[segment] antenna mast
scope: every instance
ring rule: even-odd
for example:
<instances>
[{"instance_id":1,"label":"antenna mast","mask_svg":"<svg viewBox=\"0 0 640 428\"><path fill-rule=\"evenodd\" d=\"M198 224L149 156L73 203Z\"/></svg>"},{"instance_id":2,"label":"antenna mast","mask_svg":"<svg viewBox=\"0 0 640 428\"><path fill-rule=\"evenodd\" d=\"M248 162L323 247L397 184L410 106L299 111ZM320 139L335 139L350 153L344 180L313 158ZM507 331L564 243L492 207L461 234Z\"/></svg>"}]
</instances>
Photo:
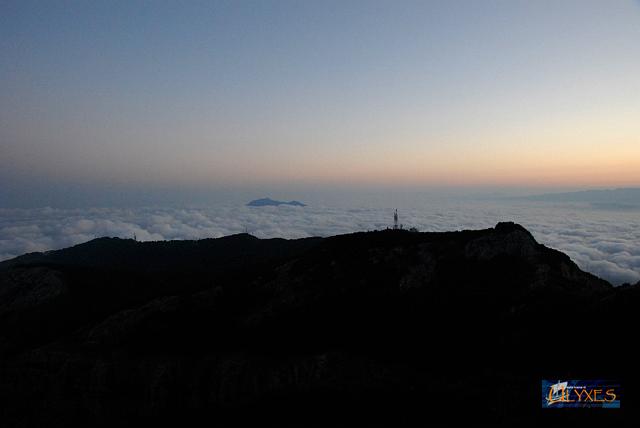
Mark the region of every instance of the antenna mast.
<instances>
[{"instance_id":1,"label":"antenna mast","mask_svg":"<svg viewBox=\"0 0 640 428\"><path fill-rule=\"evenodd\" d=\"M394 214L394 224L393 228L394 230L398 229L398 216L397 209L395 209Z\"/></svg>"}]
</instances>

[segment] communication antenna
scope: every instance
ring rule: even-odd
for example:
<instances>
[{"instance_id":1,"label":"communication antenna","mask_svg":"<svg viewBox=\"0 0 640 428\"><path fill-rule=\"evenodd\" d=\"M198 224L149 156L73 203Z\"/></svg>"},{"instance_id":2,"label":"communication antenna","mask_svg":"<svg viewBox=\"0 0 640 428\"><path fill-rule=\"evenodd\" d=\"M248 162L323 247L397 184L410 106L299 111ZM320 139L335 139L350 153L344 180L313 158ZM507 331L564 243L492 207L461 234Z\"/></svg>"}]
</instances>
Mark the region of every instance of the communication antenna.
<instances>
[{"instance_id":1,"label":"communication antenna","mask_svg":"<svg viewBox=\"0 0 640 428\"><path fill-rule=\"evenodd\" d=\"M394 230L398 229L398 214L397 209L395 209L394 214L394 224L393 228Z\"/></svg>"}]
</instances>

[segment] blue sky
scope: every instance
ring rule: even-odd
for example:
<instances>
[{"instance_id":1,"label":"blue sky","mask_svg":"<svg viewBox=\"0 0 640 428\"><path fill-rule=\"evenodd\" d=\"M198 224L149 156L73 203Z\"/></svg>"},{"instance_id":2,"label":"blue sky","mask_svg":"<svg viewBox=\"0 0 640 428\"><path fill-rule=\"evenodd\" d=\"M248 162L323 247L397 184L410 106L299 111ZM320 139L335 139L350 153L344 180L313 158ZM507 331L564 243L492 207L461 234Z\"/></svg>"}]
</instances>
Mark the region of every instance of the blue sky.
<instances>
[{"instance_id":1,"label":"blue sky","mask_svg":"<svg viewBox=\"0 0 640 428\"><path fill-rule=\"evenodd\" d=\"M4 205L37 204L38 195L54 195L53 201L80 199L88 192L95 199L124 191L176 195L210 189L228 193L245 189L327 188L393 186L419 188L574 188L640 185L640 6L634 1L255 2L57 2L1 1L0 16L0 179L6 184L0 192Z\"/></svg>"}]
</instances>

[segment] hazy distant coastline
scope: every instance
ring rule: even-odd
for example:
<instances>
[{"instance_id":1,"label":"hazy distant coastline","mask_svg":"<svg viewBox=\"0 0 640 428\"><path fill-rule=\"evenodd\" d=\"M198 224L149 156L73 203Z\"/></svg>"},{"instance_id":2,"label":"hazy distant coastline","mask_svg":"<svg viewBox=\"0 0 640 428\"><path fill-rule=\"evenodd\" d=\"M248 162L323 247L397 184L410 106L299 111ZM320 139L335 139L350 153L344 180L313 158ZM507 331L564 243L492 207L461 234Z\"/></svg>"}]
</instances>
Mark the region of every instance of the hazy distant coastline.
<instances>
[{"instance_id":1,"label":"hazy distant coastline","mask_svg":"<svg viewBox=\"0 0 640 428\"><path fill-rule=\"evenodd\" d=\"M515 197L510 199L519 199L531 201L568 203L585 203L589 204L595 208L616 210L635 209L640 208L640 188L618 188L614 189L607 189L587 190L571 192L549 193Z\"/></svg>"}]
</instances>

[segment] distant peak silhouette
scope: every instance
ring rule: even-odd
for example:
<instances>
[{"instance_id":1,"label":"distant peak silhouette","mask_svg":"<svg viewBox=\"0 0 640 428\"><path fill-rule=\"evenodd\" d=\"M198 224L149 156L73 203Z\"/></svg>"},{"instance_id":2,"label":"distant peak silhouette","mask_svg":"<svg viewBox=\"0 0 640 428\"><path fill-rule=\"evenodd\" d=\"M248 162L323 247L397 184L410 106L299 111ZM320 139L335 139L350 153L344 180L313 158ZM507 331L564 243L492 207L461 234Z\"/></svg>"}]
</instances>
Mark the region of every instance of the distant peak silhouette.
<instances>
[{"instance_id":1,"label":"distant peak silhouette","mask_svg":"<svg viewBox=\"0 0 640 428\"><path fill-rule=\"evenodd\" d=\"M303 207L307 205L296 200L288 201L284 201L274 200L270 198L266 197L265 198L257 199L250 201L247 206L259 207L264 206L276 206L283 205L298 206Z\"/></svg>"}]
</instances>

